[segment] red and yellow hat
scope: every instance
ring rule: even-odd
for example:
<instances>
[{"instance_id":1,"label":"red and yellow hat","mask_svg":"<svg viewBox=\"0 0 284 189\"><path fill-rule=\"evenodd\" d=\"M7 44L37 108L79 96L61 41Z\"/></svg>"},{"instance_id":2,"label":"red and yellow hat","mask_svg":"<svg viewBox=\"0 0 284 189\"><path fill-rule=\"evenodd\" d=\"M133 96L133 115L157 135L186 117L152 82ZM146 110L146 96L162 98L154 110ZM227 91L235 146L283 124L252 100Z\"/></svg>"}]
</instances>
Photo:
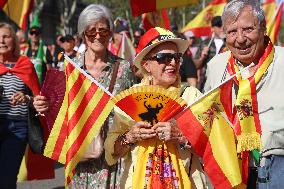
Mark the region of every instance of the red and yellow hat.
<instances>
[{"instance_id":1,"label":"red and yellow hat","mask_svg":"<svg viewBox=\"0 0 284 189\"><path fill-rule=\"evenodd\" d=\"M162 43L170 41L175 43L176 44L178 48L178 52L183 54L185 52L189 45L187 40L184 40L180 38L178 38L170 31L163 28L157 27L153 28L152 28L145 33L141 38L136 51L136 56L133 61L134 65L141 70L144 71L144 69L142 69L141 62L143 59L153 48Z\"/></svg>"}]
</instances>

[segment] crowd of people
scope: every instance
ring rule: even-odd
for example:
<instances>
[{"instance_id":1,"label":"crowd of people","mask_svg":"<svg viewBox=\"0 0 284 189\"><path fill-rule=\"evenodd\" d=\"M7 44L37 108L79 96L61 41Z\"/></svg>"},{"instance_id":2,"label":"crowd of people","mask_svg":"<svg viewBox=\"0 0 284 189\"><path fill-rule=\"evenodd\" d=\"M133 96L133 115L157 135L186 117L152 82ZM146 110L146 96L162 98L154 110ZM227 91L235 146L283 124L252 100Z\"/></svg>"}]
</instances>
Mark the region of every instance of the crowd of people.
<instances>
[{"instance_id":1,"label":"crowd of people","mask_svg":"<svg viewBox=\"0 0 284 189\"><path fill-rule=\"evenodd\" d=\"M68 55L75 63L104 87L109 89L111 93L116 94L134 86L159 86L181 97L189 104L193 102L205 92L209 91L239 71L250 65L251 67L235 77L230 84L231 97L233 121L236 131L236 139L240 135L247 137L247 142L260 140L251 144L252 148L240 147L239 152L260 149L258 159L249 152L248 179L246 188L283 188L284 184L280 178L284 173L284 104L281 99L284 89L282 84L284 67L281 62L284 58L284 48L273 45L266 33L266 25L264 13L258 1L232 0L225 7L222 16L216 16L211 19L212 36L208 38L198 38L189 32L182 34L177 31L156 27L146 31L140 28L133 32L133 46L136 50L136 55L132 63L117 56L124 33L131 39L128 23L120 17L113 21L109 8L98 4L91 4L82 11L79 17L77 34L59 35L56 40L56 45L45 45L41 37L41 28L37 26L30 27L27 40L22 30L15 31L9 24L0 22L0 189L11 189L16 188L17 176L28 141L29 112L32 108L43 115L48 110L50 105L46 97L40 94L40 87L44 80L47 70L52 69L64 70L64 54ZM199 189L212 187L202 166L202 159L196 153L174 119L153 124L142 121L136 122L119 109L115 108L102 126L99 135L93 138L98 152L95 157L84 156L76 168L74 176L69 184L69 188L141 188L147 188L155 184L160 188L195 188ZM172 181L167 181L167 173L162 171L153 172L150 180L147 174L143 174L149 162L144 155L152 150L156 151L151 158L162 159L166 162L164 166L171 167L170 171L175 170L175 176L169 176ZM158 150L168 148L168 154L162 157ZM39 71L37 64L43 65ZM254 121L243 121L247 118Z\"/></svg>"}]
</instances>

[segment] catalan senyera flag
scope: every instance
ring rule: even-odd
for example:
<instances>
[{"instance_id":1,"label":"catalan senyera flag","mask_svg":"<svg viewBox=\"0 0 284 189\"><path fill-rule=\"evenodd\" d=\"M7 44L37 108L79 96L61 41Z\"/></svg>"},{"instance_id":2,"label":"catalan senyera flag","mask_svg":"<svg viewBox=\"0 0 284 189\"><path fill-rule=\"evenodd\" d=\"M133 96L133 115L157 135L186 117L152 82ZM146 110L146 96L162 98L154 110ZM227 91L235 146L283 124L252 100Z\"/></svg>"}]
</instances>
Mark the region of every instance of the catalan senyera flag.
<instances>
[{"instance_id":1,"label":"catalan senyera flag","mask_svg":"<svg viewBox=\"0 0 284 189\"><path fill-rule=\"evenodd\" d=\"M177 7L184 6L192 4L196 4L200 1L196 0L176 0L178 1L172 0L130 0L130 4L133 16L138 16L142 14L143 13L152 12L157 10L161 10L161 9Z\"/></svg>"},{"instance_id":2,"label":"catalan senyera flag","mask_svg":"<svg viewBox=\"0 0 284 189\"><path fill-rule=\"evenodd\" d=\"M142 14L142 20L143 26L145 30L148 30L154 27L161 27L170 30L170 20L168 16L167 10L165 9L161 9L163 10L158 10L153 12L145 13Z\"/></svg>"},{"instance_id":3,"label":"catalan senyera flag","mask_svg":"<svg viewBox=\"0 0 284 189\"><path fill-rule=\"evenodd\" d=\"M284 4L283 0L282 0L280 4L278 5L277 9L274 14L272 18L267 24L267 34L271 40L274 45L277 41L278 34L280 30L281 20L283 12L283 4Z\"/></svg>"},{"instance_id":4,"label":"catalan senyera flag","mask_svg":"<svg viewBox=\"0 0 284 189\"><path fill-rule=\"evenodd\" d=\"M1 0L0 2L0 6L7 16L12 20L21 28L24 30L28 29L27 28L27 19L32 10L33 5L34 1L32 0Z\"/></svg>"},{"instance_id":5,"label":"catalan senyera flag","mask_svg":"<svg viewBox=\"0 0 284 189\"><path fill-rule=\"evenodd\" d=\"M230 125L228 120L232 120L232 113L230 113L232 109L230 89L231 91L231 86L227 82L210 92L187 109L175 117L177 123L185 137L187 138L195 151L199 156L203 158L204 168L213 185L217 189L232 188L242 183L242 178L236 148L236 141L233 129Z\"/></svg>"},{"instance_id":6,"label":"catalan senyera flag","mask_svg":"<svg viewBox=\"0 0 284 189\"><path fill-rule=\"evenodd\" d=\"M67 186L70 182L73 176L75 167L82 157L93 139L98 135L101 127L115 104L111 98L113 96L101 86L92 78L76 65L67 57L65 57L66 92L61 107L50 134L44 151L44 155L65 165L65 185Z\"/></svg>"},{"instance_id":7,"label":"catalan senyera flag","mask_svg":"<svg viewBox=\"0 0 284 189\"><path fill-rule=\"evenodd\" d=\"M277 4L276 4L275 0L266 0L262 2L262 9L264 10L266 21L266 23L270 23L268 22L273 18L273 14L274 15L277 8Z\"/></svg>"},{"instance_id":8,"label":"catalan senyera flag","mask_svg":"<svg viewBox=\"0 0 284 189\"><path fill-rule=\"evenodd\" d=\"M227 2L226 0L214 0L207 6L192 20L181 30L184 33L191 31L194 35L195 36L199 37L204 36L211 36L211 26L210 26L212 18L215 16L221 16L222 13L225 6Z\"/></svg>"}]
</instances>

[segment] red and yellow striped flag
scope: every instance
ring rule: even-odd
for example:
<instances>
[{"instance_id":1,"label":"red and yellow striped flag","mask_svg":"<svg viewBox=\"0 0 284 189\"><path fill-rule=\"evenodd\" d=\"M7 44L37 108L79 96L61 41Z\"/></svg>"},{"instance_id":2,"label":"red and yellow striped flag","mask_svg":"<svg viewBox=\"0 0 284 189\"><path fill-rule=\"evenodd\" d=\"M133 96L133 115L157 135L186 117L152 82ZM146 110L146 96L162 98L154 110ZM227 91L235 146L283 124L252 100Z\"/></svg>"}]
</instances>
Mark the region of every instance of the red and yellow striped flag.
<instances>
[{"instance_id":1,"label":"red and yellow striped flag","mask_svg":"<svg viewBox=\"0 0 284 189\"><path fill-rule=\"evenodd\" d=\"M177 7L184 6L192 4L196 4L200 1L196 0L176 0L178 1L172 0L130 0L130 4L133 16L138 16L142 14L143 13L152 12L157 10L161 10L161 9Z\"/></svg>"},{"instance_id":2,"label":"red and yellow striped flag","mask_svg":"<svg viewBox=\"0 0 284 189\"><path fill-rule=\"evenodd\" d=\"M204 9L192 20L182 29L182 32L185 33L190 31L191 32L195 35L194 36L200 37L203 36L211 36L211 21L214 16L221 16L222 13L225 6L227 2L226 0L214 0Z\"/></svg>"},{"instance_id":3,"label":"red and yellow striped flag","mask_svg":"<svg viewBox=\"0 0 284 189\"><path fill-rule=\"evenodd\" d=\"M241 171L239 165L236 149L236 144L234 132L230 125L228 120L232 120L231 105L231 85L227 82L214 90L202 98L176 117L177 123L184 135L189 141L196 153L203 158L204 168L215 189L232 188L242 183Z\"/></svg>"},{"instance_id":4,"label":"red and yellow striped flag","mask_svg":"<svg viewBox=\"0 0 284 189\"><path fill-rule=\"evenodd\" d=\"M161 9L163 10L159 10L152 12L142 14L142 18L143 26L146 31L154 27L161 27L170 30L170 20L168 16L167 10L165 9Z\"/></svg>"},{"instance_id":5,"label":"red and yellow striped flag","mask_svg":"<svg viewBox=\"0 0 284 189\"><path fill-rule=\"evenodd\" d=\"M272 19L275 12L277 8L277 6L275 0L266 0L262 2L262 9L264 10L266 21L266 23L270 23L268 22Z\"/></svg>"},{"instance_id":6,"label":"red and yellow striped flag","mask_svg":"<svg viewBox=\"0 0 284 189\"><path fill-rule=\"evenodd\" d=\"M278 6L276 12L274 10L274 14L273 16L267 24L267 34L271 40L271 41L274 45L277 41L278 34L280 30L281 20L283 12L283 4L284 4L283 0L282 0L280 4Z\"/></svg>"},{"instance_id":7,"label":"red and yellow striped flag","mask_svg":"<svg viewBox=\"0 0 284 189\"><path fill-rule=\"evenodd\" d=\"M59 112L52 129L44 151L44 155L58 161L63 164L65 164L65 181L66 187L70 182L73 176L76 165L80 161L92 140L98 135L101 127L107 118L115 103L111 98L112 95L108 92L86 73L68 59L65 63L66 87L65 95Z\"/></svg>"},{"instance_id":8,"label":"red and yellow striped flag","mask_svg":"<svg viewBox=\"0 0 284 189\"><path fill-rule=\"evenodd\" d=\"M27 28L27 19L32 9L34 1L32 0L1 0L0 2L0 6L7 16L12 20L21 28L24 30L28 29Z\"/></svg>"}]
</instances>

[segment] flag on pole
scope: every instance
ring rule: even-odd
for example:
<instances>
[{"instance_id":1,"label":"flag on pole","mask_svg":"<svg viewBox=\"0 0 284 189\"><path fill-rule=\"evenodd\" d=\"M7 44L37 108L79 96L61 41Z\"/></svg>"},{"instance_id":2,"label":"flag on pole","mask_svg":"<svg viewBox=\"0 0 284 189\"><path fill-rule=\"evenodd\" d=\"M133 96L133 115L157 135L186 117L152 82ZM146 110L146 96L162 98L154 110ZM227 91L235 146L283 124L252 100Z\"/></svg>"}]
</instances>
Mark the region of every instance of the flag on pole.
<instances>
[{"instance_id":1,"label":"flag on pole","mask_svg":"<svg viewBox=\"0 0 284 189\"><path fill-rule=\"evenodd\" d=\"M125 32L123 32L123 35L120 47L118 51L118 52L117 56L122 58L130 62L131 63L132 63L134 58L136 54L135 48L134 47L131 41Z\"/></svg>"},{"instance_id":2,"label":"flag on pole","mask_svg":"<svg viewBox=\"0 0 284 189\"><path fill-rule=\"evenodd\" d=\"M111 98L113 96L107 91L95 80L76 65L67 57L65 57L65 62L66 88L65 95L60 110L56 119L49 137L44 151L44 155L58 161L63 164L65 164L65 185L67 186L70 182L73 176L74 170L78 162L80 161L92 140L98 135L101 127L107 118L115 103Z\"/></svg>"},{"instance_id":3,"label":"flag on pole","mask_svg":"<svg viewBox=\"0 0 284 189\"><path fill-rule=\"evenodd\" d=\"M231 101L232 97L230 92L232 89L228 81L219 87L210 92L195 103L193 104L187 109L176 117L177 123L184 135L188 140L197 154L203 158L204 168L215 189L228 188L232 188L242 183L242 178L236 148L236 144L234 132L230 121L232 120L232 106Z\"/></svg>"},{"instance_id":4,"label":"flag on pole","mask_svg":"<svg viewBox=\"0 0 284 189\"><path fill-rule=\"evenodd\" d=\"M142 14L142 20L143 26L146 31L154 27L161 27L170 30L170 18L169 20L168 14L166 9L161 9L163 10L158 10L153 12L145 13Z\"/></svg>"},{"instance_id":5,"label":"flag on pole","mask_svg":"<svg viewBox=\"0 0 284 189\"><path fill-rule=\"evenodd\" d=\"M9 18L15 22L18 26L24 30L28 29L27 28L27 19L32 9L34 1L32 0L4 0L0 1L0 6L1 8Z\"/></svg>"},{"instance_id":6,"label":"flag on pole","mask_svg":"<svg viewBox=\"0 0 284 189\"><path fill-rule=\"evenodd\" d=\"M221 16L222 13L225 6L227 2L226 0L214 0L206 7L192 20L181 30L184 33L188 32L192 32L194 35L195 36L199 37L204 36L211 36L211 26L210 26L212 18L215 16Z\"/></svg>"},{"instance_id":7,"label":"flag on pole","mask_svg":"<svg viewBox=\"0 0 284 189\"><path fill-rule=\"evenodd\" d=\"M36 57L33 61L33 62L40 84L41 85L43 81L43 65L45 57L44 49L44 45L42 40L40 40L38 49Z\"/></svg>"},{"instance_id":8,"label":"flag on pole","mask_svg":"<svg viewBox=\"0 0 284 189\"><path fill-rule=\"evenodd\" d=\"M151 12L167 8L171 8L189 5L196 4L200 1L196 0L180 0L176 1L172 0L130 0L130 4L133 16L138 16L142 14L143 13Z\"/></svg>"},{"instance_id":9,"label":"flag on pole","mask_svg":"<svg viewBox=\"0 0 284 189\"><path fill-rule=\"evenodd\" d=\"M281 21L283 12L283 4L284 4L283 0L282 0L278 6L277 9L272 18L267 24L267 34L270 38L273 44L275 44L277 41L278 34L280 30Z\"/></svg>"},{"instance_id":10,"label":"flag on pole","mask_svg":"<svg viewBox=\"0 0 284 189\"><path fill-rule=\"evenodd\" d=\"M277 8L277 6L275 0L266 0L262 2L262 9L264 10L266 21L266 23L269 23L271 19L272 19L275 12Z\"/></svg>"}]
</instances>

